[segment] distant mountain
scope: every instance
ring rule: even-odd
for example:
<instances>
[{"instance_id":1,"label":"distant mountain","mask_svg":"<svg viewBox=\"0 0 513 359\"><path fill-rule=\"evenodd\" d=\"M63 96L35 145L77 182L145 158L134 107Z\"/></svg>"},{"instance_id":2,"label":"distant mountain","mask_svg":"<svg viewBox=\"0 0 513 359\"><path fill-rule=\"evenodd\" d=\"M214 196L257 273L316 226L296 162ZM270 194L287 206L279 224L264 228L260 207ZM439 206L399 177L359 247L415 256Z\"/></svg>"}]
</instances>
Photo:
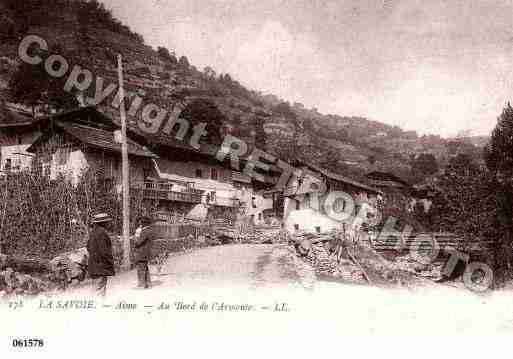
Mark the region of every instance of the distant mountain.
<instances>
[{"instance_id":1,"label":"distant mountain","mask_svg":"<svg viewBox=\"0 0 513 359\"><path fill-rule=\"evenodd\" d=\"M322 114L299 103L291 104L271 94L264 94L246 88L228 74L218 74L210 67L200 70L191 65L186 56L164 48L154 49L146 45L142 37L120 22L97 1L67 0L3 0L0 5L0 100L17 101L9 97L9 81L17 67L17 46L25 34L36 34L46 39L52 50L85 67L108 82L116 82L116 54L122 53L125 64L125 81L127 93L133 96L137 94L144 97L146 103L151 102L169 110L178 101L204 100L214 104L220 110L223 124L239 137L287 160L299 159L313 162L337 172L365 180L364 174L373 170L390 171L410 181L419 181L419 176L411 171L411 161L421 153L433 153L441 165L445 164L450 156L460 151L470 151L479 156L480 149L486 142L485 138L442 139L438 136L419 136L413 131L404 131L398 127L360 117L347 117L330 114ZM107 105L114 99L114 93L102 104L102 109L117 120L118 111ZM136 119L141 115L140 111L129 119L132 127L136 129ZM89 90L94 91L94 83Z\"/></svg>"}]
</instances>

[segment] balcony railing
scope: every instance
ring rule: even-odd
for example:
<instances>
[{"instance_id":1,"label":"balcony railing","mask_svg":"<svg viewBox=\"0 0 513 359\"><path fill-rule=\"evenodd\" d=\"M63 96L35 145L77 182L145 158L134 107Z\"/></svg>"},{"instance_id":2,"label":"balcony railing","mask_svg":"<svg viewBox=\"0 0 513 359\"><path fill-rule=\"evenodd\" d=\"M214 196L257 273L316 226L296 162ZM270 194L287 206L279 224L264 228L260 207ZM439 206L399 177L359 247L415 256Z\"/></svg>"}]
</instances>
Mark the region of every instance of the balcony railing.
<instances>
[{"instance_id":1,"label":"balcony railing","mask_svg":"<svg viewBox=\"0 0 513 359\"><path fill-rule=\"evenodd\" d=\"M199 189L194 187L194 183L190 182L169 182L165 183L153 182L142 182L131 185L131 190L138 195L142 191L143 199L152 199L174 201L192 203L202 203L202 197L206 198L204 203L217 206L237 208L241 206L239 199L234 196L227 195L223 196L215 192L209 192L205 194L205 190Z\"/></svg>"},{"instance_id":2,"label":"balcony railing","mask_svg":"<svg viewBox=\"0 0 513 359\"><path fill-rule=\"evenodd\" d=\"M295 185L291 185L286 187L283 189L283 194L285 197L297 195L300 195L308 193L318 193L321 191L318 189L306 186Z\"/></svg>"},{"instance_id":3,"label":"balcony railing","mask_svg":"<svg viewBox=\"0 0 513 359\"><path fill-rule=\"evenodd\" d=\"M208 204L225 207L240 207L240 201L236 198L231 197L213 196L214 197L207 198L207 204Z\"/></svg>"},{"instance_id":4,"label":"balcony railing","mask_svg":"<svg viewBox=\"0 0 513 359\"><path fill-rule=\"evenodd\" d=\"M202 195L202 191L196 189L191 186L182 186L178 184L172 183L143 182L131 186L133 191L137 192L142 191L143 199L153 199L173 201L192 203L201 203Z\"/></svg>"}]
</instances>

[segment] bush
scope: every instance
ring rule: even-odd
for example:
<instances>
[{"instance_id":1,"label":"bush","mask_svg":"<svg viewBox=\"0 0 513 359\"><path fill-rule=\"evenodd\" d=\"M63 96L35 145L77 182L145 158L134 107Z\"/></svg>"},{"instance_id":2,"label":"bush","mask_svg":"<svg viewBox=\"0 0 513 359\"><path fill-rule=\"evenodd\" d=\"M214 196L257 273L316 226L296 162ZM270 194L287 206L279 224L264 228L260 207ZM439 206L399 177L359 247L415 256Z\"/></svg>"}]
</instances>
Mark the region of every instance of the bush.
<instances>
[{"instance_id":1,"label":"bush","mask_svg":"<svg viewBox=\"0 0 513 359\"><path fill-rule=\"evenodd\" d=\"M53 180L34 171L24 171L20 173L8 174L0 180L0 201L3 205L0 209L0 242L2 246L1 251L7 254L50 259L61 253L86 246L90 224L90 219L93 213L98 211L110 213L114 221L114 231L120 234L122 226L122 204L113 188L91 172L86 172L78 186L73 186L64 176ZM135 231L135 221L138 216L145 214L145 209L142 205L142 198L132 197L131 204L131 230Z\"/></svg>"}]
</instances>

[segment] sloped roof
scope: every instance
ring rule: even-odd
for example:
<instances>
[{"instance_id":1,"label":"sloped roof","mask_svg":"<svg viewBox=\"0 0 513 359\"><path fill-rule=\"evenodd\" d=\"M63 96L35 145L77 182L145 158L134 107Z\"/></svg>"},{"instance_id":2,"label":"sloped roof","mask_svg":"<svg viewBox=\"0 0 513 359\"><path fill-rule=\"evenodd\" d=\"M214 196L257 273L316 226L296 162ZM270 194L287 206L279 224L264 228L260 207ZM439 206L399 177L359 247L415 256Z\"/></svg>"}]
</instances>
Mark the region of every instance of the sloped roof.
<instances>
[{"instance_id":1,"label":"sloped roof","mask_svg":"<svg viewBox=\"0 0 513 359\"><path fill-rule=\"evenodd\" d=\"M88 106L39 118L36 120L46 123L51 121L57 124L58 123L91 128L98 131L97 127L103 127L108 134L110 129L120 129L118 114L116 112L107 110L93 106ZM175 134L168 134L161 132L154 135L143 132L134 121L127 121L127 136L142 149L142 144L147 145L158 145L200 155L206 157L215 159L221 145L209 143L201 143L199 148L192 147L189 142L189 137L183 140L176 139ZM252 146L248 145L248 151L239 157L242 165L246 162L253 149ZM280 173L283 171L276 164L268 164L270 172ZM85 136L88 138L96 138L91 134L85 135L84 130L80 131L71 129L78 136ZM230 162L230 156L226 156L225 161L219 162L229 166ZM272 175L268 173L266 182L276 182L271 179ZM148 150L154 157L159 157ZM264 175L267 171L262 171ZM84 142L85 140L78 138Z\"/></svg>"},{"instance_id":2,"label":"sloped roof","mask_svg":"<svg viewBox=\"0 0 513 359\"><path fill-rule=\"evenodd\" d=\"M316 165L298 161L313 170L323 175L328 178L332 179L339 182L345 183L357 188L363 189L369 192L379 194L383 194L383 192L378 189L346 177L329 171Z\"/></svg>"},{"instance_id":3,"label":"sloped roof","mask_svg":"<svg viewBox=\"0 0 513 359\"><path fill-rule=\"evenodd\" d=\"M25 113L9 109L5 107L0 107L0 128L4 127L10 127L29 126L35 123L37 120L33 118L30 114Z\"/></svg>"},{"instance_id":4,"label":"sloped roof","mask_svg":"<svg viewBox=\"0 0 513 359\"><path fill-rule=\"evenodd\" d=\"M97 148L105 149L117 152L121 152L121 144L115 141L114 132L82 125L59 122L55 123L64 130L64 131L80 141ZM127 139L127 143L128 153L135 156L148 157L158 157L143 146L128 138Z\"/></svg>"},{"instance_id":5,"label":"sloped roof","mask_svg":"<svg viewBox=\"0 0 513 359\"><path fill-rule=\"evenodd\" d=\"M398 183L407 187L411 187L411 185L406 181L395 175L391 173L378 171L374 171L367 174L366 177L373 180L380 181L389 181Z\"/></svg>"},{"instance_id":6,"label":"sloped roof","mask_svg":"<svg viewBox=\"0 0 513 359\"><path fill-rule=\"evenodd\" d=\"M222 146L209 143L200 143L198 149L191 146L188 140L179 140L173 135L167 135L163 133L159 133L157 136L146 135L146 139L151 143L155 143L164 146L198 154L215 159ZM248 150L243 154L238 157L242 165L243 166L248 161L250 156L254 149L254 146L248 145ZM268 166L269 171L262 171L264 174L268 172L281 173L282 169L275 164L269 163L264 159L258 159ZM226 154L224 162L228 162L228 166L231 156Z\"/></svg>"},{"instance_id":7,"label":"sloped roof","mask_svg":"<svg viewBox=\"0 0 513 359\"><path fill-rule=\"evenodd\" d=\"M121 153L121 143L116 142L113 131L109 131L102 129L74 123L69 123L56 120L55 125L77 140L90 146L105 150ZM127 140L128 154L136 156L156 158L157 156L143 146L128 138ZM27 149L28 152L32 152L36 149L34 147L38 145L40 141L37 141Z\"/></svg>"}]
</instances>

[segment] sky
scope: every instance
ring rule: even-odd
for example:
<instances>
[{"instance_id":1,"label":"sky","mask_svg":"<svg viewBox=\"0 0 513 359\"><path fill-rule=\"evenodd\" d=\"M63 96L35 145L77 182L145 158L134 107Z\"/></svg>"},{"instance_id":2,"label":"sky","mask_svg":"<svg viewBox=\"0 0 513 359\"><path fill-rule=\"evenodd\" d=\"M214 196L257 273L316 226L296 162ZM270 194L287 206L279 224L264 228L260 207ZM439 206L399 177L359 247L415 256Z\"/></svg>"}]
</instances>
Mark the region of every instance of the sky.
<instances>
[{"instance_id":1,"label":"sky","mask_svg":"<svg viewBox=\"0 0 513 359\"><path fill-rule=\"evenodd\" d=\"M191 63L199 69L210 66L218 73L227 73L251 89L274 94L290 102L300 102L309 108L316 107L320 112L351 116L362 116L424 134L438 134L445 137L460 134L486 135L492 130L502 109L509 100L513 100L513 0L295 0L102 0L114 15L143 36L148 45L167 47L179 56L186 55Z\"/></svg>"}]
</instances>

